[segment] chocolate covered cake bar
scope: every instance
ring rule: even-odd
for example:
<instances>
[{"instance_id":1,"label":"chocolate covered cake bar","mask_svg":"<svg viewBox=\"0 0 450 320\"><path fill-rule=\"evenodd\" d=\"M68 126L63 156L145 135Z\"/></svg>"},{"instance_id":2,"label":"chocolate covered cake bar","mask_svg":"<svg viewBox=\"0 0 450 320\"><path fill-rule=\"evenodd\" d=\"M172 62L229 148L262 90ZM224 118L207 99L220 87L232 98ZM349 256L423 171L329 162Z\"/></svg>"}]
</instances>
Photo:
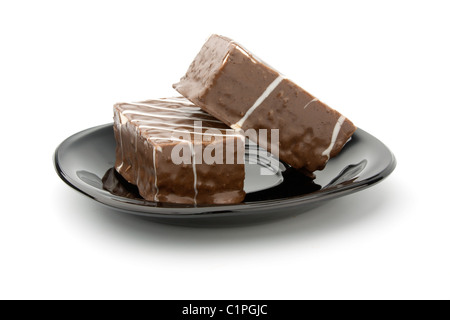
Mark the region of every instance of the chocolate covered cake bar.
<instances>
[{"instance_id":1,"label":"chocolate covered cake bar","mask_svg":"<svg viewBox=\"0 0 450 320\"><path fill-rule=\"evenodd\" d=\"M242 202L245 196L243 188L245 175L244 167L245 145L245 137L231 129L184 98L179 97L144 101L137 103L119 103L114 106L114 133L117 144L115 168L126 181L137 186L140 194L143 198L150 201L186 204L229 204Z\"/></svg>"},{"instance_id":2,"label":"chocolate covered cake bar","mask_svg":"<svg viewBox=\"0 0 450 320\"><path fill-rule=\"evenodd\" d=\"M259 140L256 134L248 134L249 138L264 148L279 156L280 159L296 168L303 168L311 172L319 169L323 169L329 159L337 155L356 129L352 122L336 111L326 105L259 59L237 43L223 36L212 35L202 48L190 66L185 76L173 87L181 94L208 113L235 129L245 131L249 129L268 129L268 140ZM279 144L270 144L272 129L279 129Z\"/></svg>"}]
</instances>

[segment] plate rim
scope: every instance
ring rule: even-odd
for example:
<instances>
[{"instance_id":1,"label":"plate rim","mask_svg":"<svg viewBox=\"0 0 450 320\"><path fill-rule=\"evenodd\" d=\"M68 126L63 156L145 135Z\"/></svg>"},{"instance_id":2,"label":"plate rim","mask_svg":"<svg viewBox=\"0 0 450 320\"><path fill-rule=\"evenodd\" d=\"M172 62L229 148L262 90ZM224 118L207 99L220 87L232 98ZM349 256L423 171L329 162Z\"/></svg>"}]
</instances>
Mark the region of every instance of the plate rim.
<instances>
[{"instance_id":1,"label":"plate rim","mask_svg":"<svg viewBox=\"0 0 450 320\"><path fill-rule=\"evenodd\" d=\"M325 201L340 197L363 190L380 182L386 178L393 172L397 165L397 161L392 151L382 142L374 136L360 128L354 134L360 134L367 135L376 140L387 150L390 156L387 166L380 171L363 180L355 182L349 185L318 190L314 192L298 196L286 198L266 200L237 204L202 206L175 205L172 207L162 207L157 205L153 206L136 203L131 199L114 195L105 190L100 190L92 186L85 184L83 189L69 174L67 174L61 166L60 155L62 150L68 146L77 137L89 134L89 131L93 132L112 127L113 123L109 123L88 128L71 135L62 141L55 150L53 156L53 162L55 170L58 175L68 186L86 196L110 208L133 214L144 216L167 217L179 217L229 213L234 212L266 210L272 209L281 205L285 208L290 208L298 206L307 205L320 201ZM95 196L102 193L112 201L106 201L101 197ZM92 195L86 189L95 189ZM126 199L126 201L121 201L118 199Z\"/></svg>"}]
</instances>

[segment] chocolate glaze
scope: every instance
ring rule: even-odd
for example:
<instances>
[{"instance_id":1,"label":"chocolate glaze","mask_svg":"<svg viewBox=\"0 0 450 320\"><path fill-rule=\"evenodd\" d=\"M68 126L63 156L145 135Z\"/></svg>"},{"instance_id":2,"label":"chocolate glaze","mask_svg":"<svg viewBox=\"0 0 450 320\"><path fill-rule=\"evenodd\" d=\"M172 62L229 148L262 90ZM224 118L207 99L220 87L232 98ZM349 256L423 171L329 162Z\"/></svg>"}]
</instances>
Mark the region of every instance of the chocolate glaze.
<instances>
[{"instance_id":1,"label":"chocolate glaze","mask_svg":"<svg viewBox=\"0 0 450 320\"><path fill-rule=\"evenodd\" d=\"M114 131L117 144L115 168L126 181L137 186L140 195L148 201L188 204L224 204L241 202L245 196L243 185L245 176L244 161L244 153L240 154L238 150L243 150L245 141L243 136L231 130L224 124L200 109L184 98L169 98L165 99L148 100L136 103L119 103L114 106ZM234 148L223 147L223 154L218 156L224 164L207 164L202 157L206 148L214 143L233 144ZM188 163L175 164L172 158L172 150L181 143L191 151ZM198 132L194 130L196 121L201 121L203 129ZM208 129L217 129L219 134L210 134ZM232 158L232 163L227 161Z\"/></svg>"},{"instance_id":2,"label":"chocolate glaze","mask_svg":"<svg viewBox=\"0 0 450 320\"><path fill-rule=\"evenodd\" d=\"M289 166L282 174L283 176L283 182L277 186L256 192L246 194L244 201L244 203L249 203L264 200L271 200L295 197L302 195L311 193L320 190L321 186L315 183L312 178L305 175L299 170L296 170ZM136 186L126 181L113 167L107 170L102 179L104 189L115 195L131 199L142 199ZM165 206L171 204L159 204Z\"/></svg>"},{"instance_id":3,"label":"chocolate glaze","mask_svg":"<svg viewBox=\"0 0 450 320\"><path fill-rule=\"evenodd\" d=\"M270 129L279 129L279 158L295 168L304 168L309 171L323 169L329 159L337 155L356 129L352 122L289 80L231 39L213 34L202 48L179 83L173 85L177 91L204 110L233 128L238 130L257 129L269 129L267 141L271 141ZM263 141L257 141L257 137L249 135L251 139L269 151L277 152Z\"/></svg>"},{"instance_id":4,"label":"chocolate glaze","mask_svg":"<svg viewBox=\"0 0 450 320\"><path fill-rule=\"evenodd\" d=\"M107 170L102 179L102 184L104 189L115 195L132 199L144 199L140 196L138 188L134 185L129 183L116 171L114 167Z\"/></svg>"}]
</instances>

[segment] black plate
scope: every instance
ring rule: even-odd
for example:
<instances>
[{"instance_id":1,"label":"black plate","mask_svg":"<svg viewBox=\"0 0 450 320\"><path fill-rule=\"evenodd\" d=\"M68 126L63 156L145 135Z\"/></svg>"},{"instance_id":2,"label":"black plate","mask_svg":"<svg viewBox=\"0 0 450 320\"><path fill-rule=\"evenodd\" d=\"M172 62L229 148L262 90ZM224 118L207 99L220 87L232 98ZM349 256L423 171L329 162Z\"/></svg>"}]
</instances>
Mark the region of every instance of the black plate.
<instances>
[{"instance_id":1,"label":"black plate","mask_svg":"<svg viewBox=\"0 0 450 320\"><path fill-rule=\"evenodd\" d=\"M287 166L280 163L276 168L267 166L267 158L262 157L250 164L246 164L246 174L245 189L248 195L242 204L234 205L192 206L157 203L142 200L132 186L123 181L113 169L115 157L115 142L111 123L82 131L66 139L55 151L54 160L57 173L68 185L99 202L123 212L147 217L161 222L181 224L238 224L273 219L302 212L322 204L328 200L356 192L373 185L385 178L394 170L396 162L393 154L383 143L363 130L358 129L339 155L331 159L324 170L316 172L316 177L313 181ZM275 173L271 175L261 174L263 170L270 170ZM252 148L247 146L247 152L252 155Z\"/></svg>"}]
</instances>

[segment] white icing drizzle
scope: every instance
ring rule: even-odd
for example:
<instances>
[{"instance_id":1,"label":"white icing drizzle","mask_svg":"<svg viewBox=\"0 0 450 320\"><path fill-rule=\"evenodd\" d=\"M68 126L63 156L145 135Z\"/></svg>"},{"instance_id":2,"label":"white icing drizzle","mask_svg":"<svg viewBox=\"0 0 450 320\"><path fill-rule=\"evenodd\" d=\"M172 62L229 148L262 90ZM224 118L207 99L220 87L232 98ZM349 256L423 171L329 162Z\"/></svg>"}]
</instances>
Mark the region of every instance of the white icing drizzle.
<instances>
[{"instance_id":1,"label":"white icing drizzle","mask_svg":"<svg viewBox=\"0 0 450 320\"><path fill-rule=\"evenodd\" d=\"M126 124L128 121L127 117L125 117L124 118L123 113L119 113L119 118L121 126L122 125Z\"/></svg>"},{"instance_id":2,"label":"white icing drizzle","mask_svg":"<svg viewBox=\"0 0 450 320\"><path fill-rule=\"evenodd\" d=\"M123 147L122 130L122 125L120 122L118 126L119 128L119 134L121 150L121 163L117 168L117 169L120 173L121 168L123 167L124 161L124 154Z\"/></svg>"},{"instance_id":3,"label":"white icing drizzle","mask_svg":"<svg viewBox=\"0 0 450 320\"><path fill-rule=\"evenodd\" d=\"M235 134L216 134L204 132L196 132L185 130L180 130L169 128L155 126L145 125L140 125L139 128L155 129L164 131L184 133L192 134L196 134L205 136L209 136L230 137L240 137L241 135L237 133Z\"/></svg>"},{"instance_id":4,"label":"white icing drizzle","mask_svg":"<svg viewBox=\"0 0 450 320\"><path fill-rule=\"evenodd\" d=\"M251 109L248 109L245 115L235 124L231 125L233 129L237 130L241 129L244 123L248 118L260 105L272 92L281 82L281 81L286 78L283 77L285 76L279 75L266 89L250 108Z\"/></svg>"},{"instance_id":5,"label":"white icing drizzle","mask_svg":"<svg viewBox=\"0 0 450 320\"><path fill-rule=\"evenodd\" d=\"M135 147L136 161L138 161L137 155L138 145L138 136L139 130L136 126L135 131ZM140 167L138 164L136 174L136 185L139 185L139 179Z\"/></svg>"},{"instance_id":6,"label":"white icing drizzle","mask_svg":"<svg viewBox=\"0 0 450 320\"><path fill-rule=\"evenodd\" d=\"M327 149L323 151L322 156L327 156L328 160L330 158L330 154L336 142L338 134L339 134L341 127L344 122L346 118L345 116L341 115L337 121L337 122L333 130L333 131L330 144Z\"/></svg>"},{"instance_id":7,"label":"white icing drizzle","mask_svg":"<svg viewBox=\"0 0 450 320\"><path fill-rule=\"evenodd\" d=\"M156 160L156 153L157 149L154 145L153 148L153 158L154 176L154 182L156 193L155 191L154 200L156 203L158 200L159 189L157 183L157 177Z\"/></svg>"},{"instance_id":8,"label":"white icing drizzle","mask_svg":"<svg viewBox=\"0 0 450 320\"><path fill-rule=\"evenodd\" d=\"M130 121L133 123L138 123L139 127L142 124L159 124L164 123L165 125L174 127L179 128L183 127L196 129L197 128L208 129L227 130L225 129L219 129L216 127L211 127L203 126L203 123L201 127L199 126L183 124L175 124L164 122L151 120L145 119L135 119ZM205 120L205 122L210 122L209 120L201 119L202 120L197 120L195 121L200 121ZM234 135L232 134L230 133L230 135Z\"/></svg>"},{"instance_id":9,"label":"white icing drizzle","mask_svg":"<svg viewBox=\"0 0 450 320\"><path fill-rule=\"evenodd\" d=\"M230 55L230 52L227 52L226 56L224 57L222 61L222 65L224 65L227 61Z\"/></svg>"},{"instance_id":10,"label":"white icing drizzle","mask_svg":"<svg viewBox=\"0 0 450 320\"><path fill-rule=\"evenodd\" d=\"M193 107L189 107L194 104L192 104L186 100L173 98L173 101L169 99L152 100L144 103L122 103L128 105L145 107L168 111L165 115L157 112L147 112L139 110L132 110L128 109L120 112L120 117L127 122L129 121L134 124L136 128L157 130L178 133L187 133L196 135L230 137L237 137L242 138L241 134L235 132L231 132L224 126L224 128L205 126L201 126L202 129L215 129L224 133L220 134L207 132L199 132L195 130L184 130L184 128L189 129L196 129L196 126L188 123L179 123L171 121L177 119L193 121L200 121L208 123L218 123L222 124L222 122L210 116L199 108L194 108L199 110L198 111L192 112ZM163 103L172 102L178 107L172 108L152 105L153 100L156 103ZM138 116L137 118L128 119L125 115ZM161 137L160 139L168 140L167 137ZM192 115L197 114L200 116L204 116L205 118ZM174 114L176 115L170 114L174 112L178 114ZM183 112L182 116L178 113ZM188 112L183 111L186 108ZM180 106L184 104L186 107Z\"/></svg>"},{"instance_id":11,"label":"white icing drizzle","mask_svg":"<svg viewBox=\"0 0 450 320\"><path fill-rule=\"evenodd\" d=\"M137 166L136 181L136 186L139 186L139 178L140 170L140 166Z\"/></svg>"},{"instance_id":12,"label":"white icing drizzle","mask_svg":"<svg viewBox=\"0 0 450 320\"><path fill-rule=\"evenodd\" d=\"M146 112L130 110L126 110L121 113L123 114L128 114L145 116L149 116L159 118L181 119L199 120L201 121L218 123L222 123L221 121L212 119L199 118L195 118L191 116L183 116L161 115L157 115L151 112ZM134 119L136 120L131 120L134 121L141 121L138 119Z\"/></svg>"},{"instance_id":13,"label":"white icing drizzle","mask_svg":"<svg viewBox=\"0 0 450 320\"><path fill-rule=\"evenodd\" d=\"M137 153L138 147L137 149L138 141L138 129L136 126L135 135L135 153Z\"/></svg>"},{"instance_id":14,"label":"white icing drizzle","mask_svg":"<svg viewBox=\"0 0 450 320\"><path fill-rule=\"evenodd\" d=\"M146 107L156 109L164 110L172 112L177 112L187 114L194 114L196 113L201 114L205 114L200 108L188 105L187 107L170 108L159 106L153 105L155 104L145 103L130 102L128 103L121 103L124 104L134 106ZM167 102L171 102L180 104L181 102L180 101L174 102L176 101L166 101ZM160 102L165 102L164 100L160 99L162 100L154 100Z\"/></svg>"},{"instance_id":15,"label":"white icing drizzle","mask_svg":"<svg viewBox=\"0 0 450 320\"><path fill-rule=\"evenodd\" d=\"M238 133L234 132L230 129L220 129L216 127L212 127L204 126L203 125L199 126L184 124L174 124L163 122L158 121L135 119L130 122L138 122L137 124L140 128L155 129L172 132L179 132L206 136L235 137L242 137L242 135ZM224 130L228 132L222 134L208 132L196 131L183 130L183 128L200 129L212 129L221 132ZM161 127L152 124L164 124L166 127ZM173 127L174 128L168 128L167 127Z\"/></svg>"},{"instance_id":16,"label":"white icing drizzle","mask_svg":"<svg viewBox=\"0 0 450 320\"><path fill-rule=\"evenodd\" d=\"M169 140L169 138L167 137L162 138L160 137L152 137L148 139L152 141L165 140ZM170 141L174 141L190 143L189 142L188 140L180 139L172 137L170 137ZM159 146L157 146L156 149L158 152L162 152L162 148Z\"/></svg>"},{"instance_id":17,"label":"white icing drizzle","mask_svg":"<svg viewBox=\"0 0 450 320\"><path fill-rule=\"evenodd\" d=\"M317 99L319 98L313 98L312 100L307 103L304 107L305 110L311 103L312 103L319 100Z\"/></svg>"},{"instance_id":18,"label":"white icing drizzle","mask_svg":"<svg viewBox=\"0 0 450 320\"><path fill-rule=\"evenodd\" d=\"M246 56L254 63L256 64L258 63L262 63L262 61L261 61L252 55L245 49L240 45L234 42L230 42L234 44L235 44L236 49L237 49L243 53Z\"/></svg>"},{"instance_id":19,"label":"white icing drizzle","mask_svg":"<svg viewBox=\"0 0 450 320\"><path fill-rule=\"evenodd\" d=\"M198 194L197 183L197 175L195 157L195 152L193 144L191 141L188 141L189 143L192 159L192 164L194 179L194 186L193 184L194 190L194 204L197 205L197 198Z\"/></svg>"},{"instance_id":20,"label":"white icing drizzle","mask_svg":"<svg viewBox=\"0 0 450 320\"><path fill-rule=\"evenodd\" d=\"M164 98L154 99L146 101L143 102L145 103L149 103L153 101L156 101L164 103L165 102L169 102L181 104L189 105L189 108L200 110L202 109L196 106L188 100L185 98L180 96L178 97Z\"/></svg>"}]
</instances>

